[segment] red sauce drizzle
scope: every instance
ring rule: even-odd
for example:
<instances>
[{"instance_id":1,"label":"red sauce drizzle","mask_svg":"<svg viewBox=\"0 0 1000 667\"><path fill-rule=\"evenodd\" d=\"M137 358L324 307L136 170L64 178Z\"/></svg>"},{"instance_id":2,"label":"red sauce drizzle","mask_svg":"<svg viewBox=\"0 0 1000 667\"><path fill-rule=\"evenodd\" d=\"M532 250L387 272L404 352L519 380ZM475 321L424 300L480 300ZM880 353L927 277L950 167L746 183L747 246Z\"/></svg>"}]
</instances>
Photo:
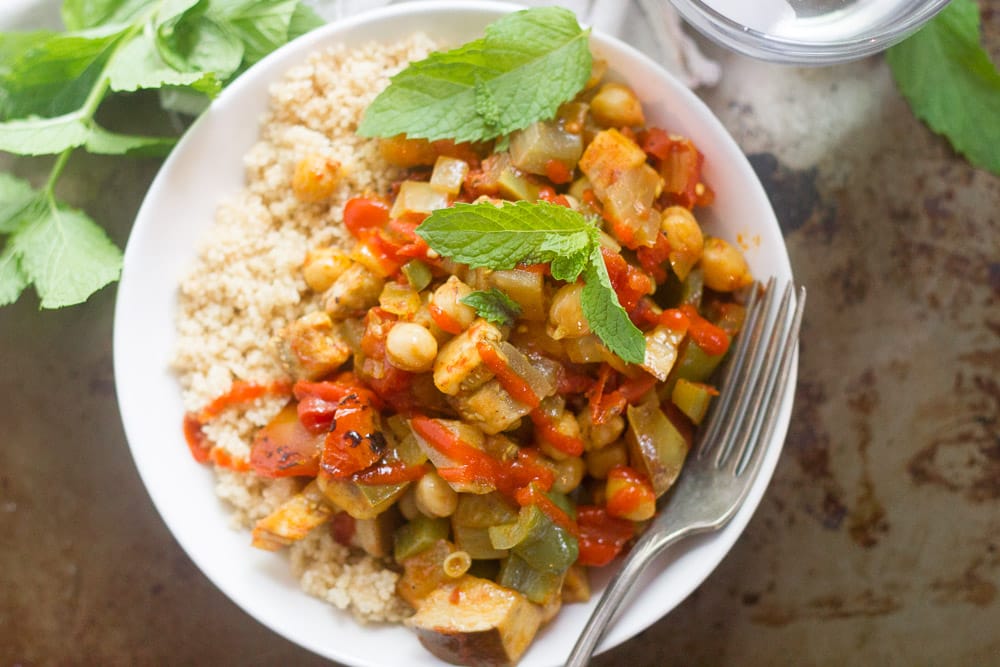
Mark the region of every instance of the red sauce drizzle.
<instances>
[{"instance_id":1,"label":"red sauce drizzle","mask_svg":"<svg viewBox=\"0 0 1000 667\"><path fill-rule=\"evenodd\" d=\"M557 427L552 418L540 410L536 409L531 412L530 416L540 438L560 451L572 456L578 456L582 454L584 449L584 442L579 438L562 433Z\"/></svg>"},{"instance_id":2,"label":"red sauce drizzle","mask_svg":"<svg viewBox=\"0 0 1000 667\"><path fill-rule=\"evenodd\" d=\"M502 387L516 400L532 408L537 408L540 403L540 399L530 386L528 382L514 372L504 358L500 355L495 346L486 341L478 341L476 347L483 362L494 374Z\"/></svg>"}]
</instances>

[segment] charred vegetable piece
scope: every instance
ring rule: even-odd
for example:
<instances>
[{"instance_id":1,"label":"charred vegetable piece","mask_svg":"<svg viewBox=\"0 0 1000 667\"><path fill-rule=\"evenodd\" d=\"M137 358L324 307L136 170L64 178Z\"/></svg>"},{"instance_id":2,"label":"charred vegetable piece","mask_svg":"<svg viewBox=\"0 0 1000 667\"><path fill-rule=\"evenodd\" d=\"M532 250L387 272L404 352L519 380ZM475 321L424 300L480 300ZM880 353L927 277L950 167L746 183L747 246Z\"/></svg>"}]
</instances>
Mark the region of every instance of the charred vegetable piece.
<instances>
[{"instance_id":1,"label":"charred vegetable piece","mask_svg":"<svg viewBox=\"0 0 1000 667\"><path fill-rule=\"evenodd\" d=\"M510 665L517 662L534 637L541 623L541 611L521 594L488 580L466 575L453 584L439 588L426 597L413 617L405 623L415 629L422 644L434 655L448 662L476 666Z\"/></svg>"},{"instance_id":2,"label":"charred vegetable piece","mask_svg":"<svg viewBox=\"0 0 1000 667\"><path fill-rule=\"evenodd\" d=\"M388 445L386 437L379 426L378 415L371 402L364 393L350 393L340 401L335 412L330 432L326 435L320 466L326 475L335 478L344 478L364 470L378 461L386 450Z\"/></svg>"},{"instance_id":3,"label":"charred vegetable piece","mask_svg":"<svg viewBox=\"0 0 1000 667\"><path fill-rule=\"evenodd\" d=\"M252 546L267 550L275 550L304 538L315 528L329 521L336 510L329 504L314 480L267 516L257 521L252 533Z\"/></svg>"},{"instance_id":4,"label":"charred vegetable piece","mask_svg":"<svg viewBox=\"0 0 1000 667\"><path fill-rule=\"evenodd\" d=\"M250 464L253 471L257 474L265 477L314 476L318 473L320 456L325 436L312 433L300 422L296 404L290 402L262 429L255 436L251 447Z\"/></svg>"},{"instance_id":5,"label":"charred vegetable piece","mask_svg":"<svg viewBox=\"0 0 1000 667\"><path fill-rule=\"evenodd\" d=\"M419 515L412 520L402 525L395 533L393 555L397 563L402 563L407 559L431 547L439 541L447 538L449 533L449 520L440 518L431 518Z\"/></svg>"},{"instance_id":6,"label":"charred vegetable piece","mask_svg":"<svg viewBox=\"0 0 1000 667\"><path fill-rule=\"evenodd\" d=\"M655 393L638 405L628 406L626 412L628 424L626 437L631 465L649 478L656 497L662 496L673 484L678 476L691 444L689 436L681 432L660 408Z\"/></svg>"}]
</instances>

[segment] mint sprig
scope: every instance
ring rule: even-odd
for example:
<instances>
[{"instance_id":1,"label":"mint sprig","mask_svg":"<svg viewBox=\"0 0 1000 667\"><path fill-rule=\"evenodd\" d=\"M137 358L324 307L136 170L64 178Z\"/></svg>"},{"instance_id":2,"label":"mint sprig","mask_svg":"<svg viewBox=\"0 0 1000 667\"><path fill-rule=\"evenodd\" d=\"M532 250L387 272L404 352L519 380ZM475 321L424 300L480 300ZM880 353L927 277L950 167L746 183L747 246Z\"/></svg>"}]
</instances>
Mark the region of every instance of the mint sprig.
<instances>
[{"instance_id":1,"label":"mint sprig","mask_svg":"<svg viewBox=\"0 0 1000 667\"><path fill-rule=\"evenodd\" d=\"M61 9L66 32L42 31L0 34L0 150L21 155L55 155L47 181L37 190L23 180L0 173L0 306L15 302L26 288L33 284L43 308L57 308L83 302L94 292L120 276L122 252L88 215L56 199L55 187L75 149L103 155L164 156L176 142L176 137L123 134L101 126L96 119L99 108L110 95L146 89L189 93L203 105L239 73L281 44L322 23L300 0L65 0Z\"/></svg>"},{"instance_id":2,"label":"mint sprig","mask_svg":"<svg viewBox=\"0 0 1000 667\"><path fill-rule=\"evenodd\" d=\"M964 155L972 164L1000 174L1000 73L981 44L979 11L975 0L954 0L917 33L887 51L886 58L900 91L908 101L915 115L924 121L933 130L945 136L956 150Z\"/></svg>"},{"instance_id":3,"label":"mint sprig","mask_svg":"<svg viewBox=\"0 0 1000 667\"><path fill-rule=\"evenodd\" d=\"M591 329L613 353L628 363L642 363L645 353L645 339L623 309L613 288L601 254L598 229L581 214L569 208L548 203L518 201L497 207L490 203L470 204L457 203L454 207L436 210L415 231L437 253L474 268L508 270L521 263L547 263L555 279L570 282L583 275L584 287L581 297L583 313Z\"/></svg>"},{"instance_id":4,"label":"mint sprig","mask_svg":"<svg viewBox=\"0 0 1000 667\"><path fill-rule=\"evenodd\" d=\"M474 309L478 316L494 324L501 326L511 325L521 314L522 310L519 304L502 291L495 287L485 291L475 291L460 299L462 303L468 305Z\"/></svg>"},{"instance_id":5,"label":"mint sprig","mask_svg":"<svg viewBox=\"0 0 1000 667\"><path fill-rule=\"evenodd\" d=\"M505 135L543 119L552 118L560 105L570 99L583 88L591 73L589 31L581 28L572 12L558 7L541 7L511 13L488 26L483 37L447 52L439 52L412 64L391 79L391 83L368 107L358 130L361 136L386 137L404 134L411 138L452 139L458 142L487 140Z\"/></svg>"}]
</instances>

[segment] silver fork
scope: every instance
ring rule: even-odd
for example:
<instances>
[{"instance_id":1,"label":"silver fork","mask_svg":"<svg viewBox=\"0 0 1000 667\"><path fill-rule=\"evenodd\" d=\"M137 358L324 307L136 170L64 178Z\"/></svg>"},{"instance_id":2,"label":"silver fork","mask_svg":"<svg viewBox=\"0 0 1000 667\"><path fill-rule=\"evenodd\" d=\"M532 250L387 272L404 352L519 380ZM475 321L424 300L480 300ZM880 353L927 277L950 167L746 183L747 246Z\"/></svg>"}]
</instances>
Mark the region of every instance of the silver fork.
<instances>
[{"instance_id":1,"label":"silver fork","mask_svg":"<svg viewBox=\"0 0 1000 667\"><path fill-rule=\"evenodd\" d=\"M778 293L775 278L770 278L761 299L756 284L749 299L746 321L720 382L721 394L667 502L649 528L636 543L609 584L567 660L566 667L583 667L631 588L647 565L672 544L688 536L720 529L731 519L743 502L758 472L767 448L759 445L768 440L775 425L798 336L806 296L804 286L795 294L791 283Z\"/></svg>"}]
</instances>

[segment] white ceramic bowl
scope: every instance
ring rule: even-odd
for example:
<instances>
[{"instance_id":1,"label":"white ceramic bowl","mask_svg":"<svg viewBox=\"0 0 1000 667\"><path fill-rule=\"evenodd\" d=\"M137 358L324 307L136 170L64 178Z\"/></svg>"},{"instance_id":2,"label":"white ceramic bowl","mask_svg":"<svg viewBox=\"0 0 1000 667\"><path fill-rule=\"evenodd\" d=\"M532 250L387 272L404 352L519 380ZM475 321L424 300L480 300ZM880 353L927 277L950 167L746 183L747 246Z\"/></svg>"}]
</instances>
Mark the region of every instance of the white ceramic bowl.
<instances>
[{"instance_id":1,"label":"white ceramic bowl","mask_svg":"<svg viewBox=\"0 0 1000 667\"><path fill-rule=\"evenodd\" d=\"M418 30L457 43L480 36L484 26L517 6L490 2L455 1L400 4L332 24L298 39L260 62L224 91L182 139L157 176L141 208L127 246L115 314L114 355L117 391L125 430L137 468L162 519L194 562L226 595L267 627L317 654L352 666L433 665L439 664L404 627L360 626L349 616L302 592L290 573L286 557L250 548L248 534L229 528L229 510L214 496L212 471L192 460L181 431L183 411L178 383L168 367L175 341L177 285L195 258L196 244L211 224L218 201L243 187L242 159L256 139L270 84L316 49L337 42L356 45L372 40L394 40ZM718 197L703 222L713 234L750 241L746 256L756 277L792 278L781 232L763 189L740 149L704 104L648 58L623 43L595 32L591 47L641 95L650 123L692 137L706 157L705 175ZM781 450L791 412L792 392L788 392L761 474L743 508L722 532L686 541L651 569L600 646L604 650L627 640L673 609L709 575L741 534L765 490ZM523 667L562 664L605 583L608 572L597 575L594 601L566 606L540 634L522 660Z\"/></svg>"}]
</instances>

